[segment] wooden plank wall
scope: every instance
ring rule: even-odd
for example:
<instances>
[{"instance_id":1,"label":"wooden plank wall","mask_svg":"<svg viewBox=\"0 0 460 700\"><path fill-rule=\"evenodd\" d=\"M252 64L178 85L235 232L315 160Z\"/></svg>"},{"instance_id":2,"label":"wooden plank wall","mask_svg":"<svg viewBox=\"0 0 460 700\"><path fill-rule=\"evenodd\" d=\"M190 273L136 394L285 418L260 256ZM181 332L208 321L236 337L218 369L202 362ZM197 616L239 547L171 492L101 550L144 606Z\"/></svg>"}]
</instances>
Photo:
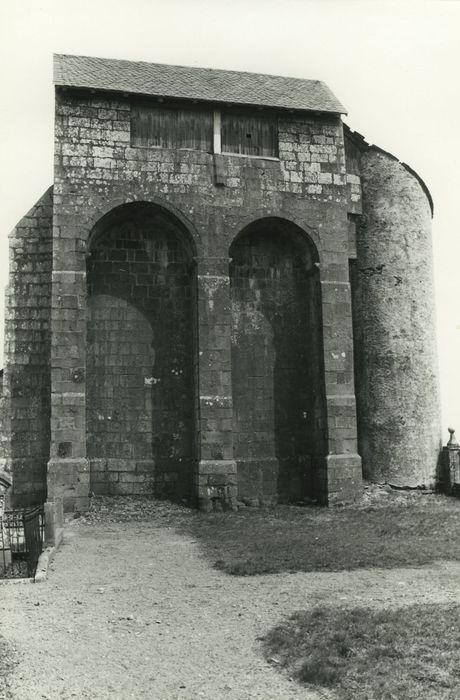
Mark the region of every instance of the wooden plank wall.
<instances>
[{"instance_id":1,"label":"wooden plank wall","mask_svg":"<svg viewBox=\"0 0 460 700\"><path fill-rule=\"evenodd\" d=\"M278 157L277 138L277 127L276 120L273 116L264 114L252 115L247 112L222 112L222 152L233 153L264 157Z\"/></svg>"},{"instance_id":2,"label":"wooden plank wall","mask_svg":"<svg viewBox=\"0 0 460 700\"><path fill-rule=\"evenodd\" d=\"M140 106L132 106L131 121L131 143L135 146L159 147L171 149L184 148L212 152L213 136L213 116L211 110L188 109L160 106Z\"/></svg>"},{"instance_id":3,"label":"wooden plank wall","mask_svg":"<svg viewBox=\"0 0 460 700\"><path fill-rule=\"evenodd\" d=\"M140 104L132 106L131 117L131 142L133 146L157 147L171 149L191 149L213 153L213 110L185 106ZM254 114L248 111L224 110L221 116L221 152L263 157L278 157L277 120L275 116L268 113Z\"/></svg>"}]
</instances>

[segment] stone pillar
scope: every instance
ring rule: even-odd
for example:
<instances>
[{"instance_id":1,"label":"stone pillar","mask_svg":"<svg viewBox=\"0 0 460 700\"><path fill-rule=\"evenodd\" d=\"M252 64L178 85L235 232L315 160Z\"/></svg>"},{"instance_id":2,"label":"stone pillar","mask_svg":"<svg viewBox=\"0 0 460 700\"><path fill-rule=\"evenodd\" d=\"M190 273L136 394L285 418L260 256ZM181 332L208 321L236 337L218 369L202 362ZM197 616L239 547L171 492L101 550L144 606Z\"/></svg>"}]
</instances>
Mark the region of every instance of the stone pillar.
<instances>
[{"instance_id":1,"label":"stone pillar","mask_svg":"<svg viewBox=\"0 0 460 700\"><path fill-rule=\"evenodd\" d=\"M86 340L86 271L65 269L65 260L55 254L52 287L51 390L51 435L50 458L48 465L48 501L53 502L62 498L65 511L83 510L89 506L89 467L86 457L86 411L85 388Z\"/></svg>"},{"instance_id":2,"label":"stone pillar","mask_svg":"<svg viewBox=\"0 0 460 700\"><path fill-rule=\"evenodd\" d=\"M318 470L317 495L320 501L331 504L353 502L362 492L361 458L358 453L356 407L354 383L351 293L348 277L348 260L344 258L342 266L336 266L334 274L335 279L321 279L322 295L323 337L326 399L327 453Z\"/></svg>"},{"instance_id":3,"label":"stone pillar","mask_svg":"<svg viewBox=\"0 0 460 700\"><path fill-rule=\"evenodd\" d=\"M237 490L236 463L233 459L231 355L231 312L229 266L229 258L204 258L197 260L197 331L198 335L197 372L197 458L196 491L199 507L205 510L228 508L235 508Z\"/></svg>"}]
</instances>

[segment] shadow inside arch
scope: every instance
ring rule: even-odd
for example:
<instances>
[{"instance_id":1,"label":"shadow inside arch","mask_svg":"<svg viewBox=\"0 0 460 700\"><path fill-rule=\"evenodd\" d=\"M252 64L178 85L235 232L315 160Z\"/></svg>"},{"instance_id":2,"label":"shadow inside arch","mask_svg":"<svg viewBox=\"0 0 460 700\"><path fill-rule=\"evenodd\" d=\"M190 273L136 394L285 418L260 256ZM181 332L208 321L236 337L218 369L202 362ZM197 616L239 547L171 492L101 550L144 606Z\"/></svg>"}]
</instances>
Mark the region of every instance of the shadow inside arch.
<instances>
[{"instance_id":1,"label":"shadow inside arch","mask_svg":"<svg viewBox=\"0 0 460 700\"><path fill-rule=\"evenodd\" d=\"M103 216L93 229L88 242L87 265L87 451L91 466L91 489L98 494L151 494L176 500L191 499L194 456L194 304L195 246L190 232L180 220L164 208L148 202L136 202L117 207Z\"/></svg>"},{"instance_id":2,"label":"shadow inside arch","mask_svg":"<svg viewBox=\"0 0 460 700\"><path fill-rule=\"evenodd\" d=\"M151 222L151 226L157 225L166 227L179 237L191 260L197 257L195 240L196 234L191 223L187 221L184 215L169 203L162 201L150 201L140 200L121 204L115 206L105 213L101 215L91 228L87 242L87 254L89 254L96 241L105 230L112 228L114 224L133 221L138 222L140 226L147 219Z\"/></svg>"},{"instance_id":3,"label":"shadow inside arch","mask_svg":"<svg viewBox=\"0 0 460 700\"><path fill-rule=\"evenodd\" d=\"M245 227L235 239L230 248L230 274L232 298L232 366L235 458L238 465L238 487L240 497L287 502L316 497L315 466L325 451L325 403L321 301L317 248L307 233L291 222L273 217L258 220Z\"/></svg>"}]
</instances>

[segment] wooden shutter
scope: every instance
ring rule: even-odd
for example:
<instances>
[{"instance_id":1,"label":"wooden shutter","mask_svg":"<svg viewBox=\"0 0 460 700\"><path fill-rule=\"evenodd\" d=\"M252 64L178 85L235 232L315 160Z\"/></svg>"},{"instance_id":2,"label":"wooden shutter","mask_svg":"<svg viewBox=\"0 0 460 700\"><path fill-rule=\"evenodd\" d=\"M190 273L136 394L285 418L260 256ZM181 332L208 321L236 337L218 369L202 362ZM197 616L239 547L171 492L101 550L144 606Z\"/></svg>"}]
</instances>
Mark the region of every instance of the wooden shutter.
<instances>
[{"instance_id":1,"label":"wooden shutter","mask_svg":"<svg viewBox=\"0 0 460 700\"><path fill-rule=\"evenodd\" d=\"M278 147L277 122L274 116L262 114L258 115L231 111L222 113L222 152L233 153L263 157L278 157Z\"/></svg>"},{"instance_id":2,"label":"wooden shutter","mask_svg":"<svg viewBox=\"0 0 460 700\"><path fill-rule=\"evenodd\" d=\"M158 147L170 149L183 148L211 152L213 139L213 120L211 110L203 110L163 106L133 105L131 111L131 145L136 146Z\"/></svg>"}]
</instances>

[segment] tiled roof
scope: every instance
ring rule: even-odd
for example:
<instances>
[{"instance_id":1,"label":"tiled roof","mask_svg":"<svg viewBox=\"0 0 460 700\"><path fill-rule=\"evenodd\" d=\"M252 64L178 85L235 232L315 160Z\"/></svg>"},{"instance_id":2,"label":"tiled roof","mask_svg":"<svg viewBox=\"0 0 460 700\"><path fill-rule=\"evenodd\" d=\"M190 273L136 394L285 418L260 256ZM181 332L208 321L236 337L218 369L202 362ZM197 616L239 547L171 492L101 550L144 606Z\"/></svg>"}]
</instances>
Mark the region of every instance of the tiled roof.
<instances>
[{"instance_id":1,"label":"tiled roof","mask_svg":"<svg viewBox=\"0 0 460 700\"><path fill-rule=\"evenodd\" d=\"M346 110L322 81L301 79L234 71L169 65L68 55L54 55L54 83L59 86L78 87L120 92L223 103L265 106L293 110L304 110L345 114Z\"/></svg>"}]
</instances>

